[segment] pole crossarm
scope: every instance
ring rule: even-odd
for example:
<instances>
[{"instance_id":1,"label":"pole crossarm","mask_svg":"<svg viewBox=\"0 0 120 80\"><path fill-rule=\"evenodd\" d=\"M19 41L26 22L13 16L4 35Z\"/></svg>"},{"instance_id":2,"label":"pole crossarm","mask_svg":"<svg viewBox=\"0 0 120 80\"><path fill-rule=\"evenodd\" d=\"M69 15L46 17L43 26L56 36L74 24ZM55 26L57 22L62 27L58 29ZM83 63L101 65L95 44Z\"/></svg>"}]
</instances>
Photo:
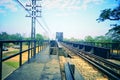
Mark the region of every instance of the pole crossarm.
<instances>
[{"instance_id":1,"label":"pole crossarm","mask_svg":"<svg viewBox=\"0 0 120 80\"><path fill-rule=\"evenodd\" d=\"M32 12L33 10L31 8L32 4L32 0L29 0L30 3L25 5L27 6L26 7L18 0L16 0L17 4L18 2L19 4L23 9L24 7L24 9L28 14L25 16L28 17L32 18L33 17L37 17L35 19L41 27L47 34L48 32L40 22L38 19L38 17L41 17L42 8L41 4L37 5L36 6L37 10L36 8L36 13L39 13L41 15L32 16ZM31 35L32 35L33 32L32 31L33 30L31 26ZM41 0L33 0L36 1L43 1ZM40 10L37 9L40 8ZM35 7L35 6L34 5L34 7ZM32 37L33 36L31 36L31 37Z\"/></svg>"},{"instance_id":2,"label":"pole crossarm","mask_svg":"<svg viewBox=\"0 0 120 80\"><path fill-rule=\"evenodd\" d=\"M30 13L29 14L25 16L27 17L31 17L31 39L35 40L33 39L35 39L36 31L36 19L37 17L41 17L41 11L42 13L41 8L42 7L41 4L39 5L36 4L38 0L33 0L29 2L31 3L30 4L26 4L26 8L24 9L28 10L26 11ZM39 0L40 1L42 0ZM41 9L38 9L39 8Z\"/></svg>"}]
</instances>

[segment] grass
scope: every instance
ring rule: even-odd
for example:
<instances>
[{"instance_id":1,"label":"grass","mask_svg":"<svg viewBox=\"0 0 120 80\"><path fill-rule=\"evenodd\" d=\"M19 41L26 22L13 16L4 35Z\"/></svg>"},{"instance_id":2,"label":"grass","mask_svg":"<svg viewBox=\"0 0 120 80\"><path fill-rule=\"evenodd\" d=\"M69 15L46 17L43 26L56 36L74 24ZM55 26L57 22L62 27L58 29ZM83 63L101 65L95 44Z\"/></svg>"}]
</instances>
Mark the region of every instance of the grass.
<instances>
[{"instance_id":1,"label":"grass","mask_svg":"<svg viewBox=\"0 0 120 80\"><path fill-rule=\"evenodd\" d=\"M11 61L8 61L4 62L4 63L10 66L15 68L15 69L19 67L19 63L17 62Z\"/></svg>"},{"instance_id":2,"label":"grass","mask_svg":"<svg viewBox=\"0 0 120 80\"><path fill-rule=\"evenodd\" d=\"M4 66L2 75L4 78L6 76L19 67L19 55L18 55L14 57L7 60L8 61L3 62L4 65L3 64L3 68ZM3 57L6 57L14 54L20 51L18 50L20 49L16 49L10 48L10 50L4 53L3 52ZM28 58L28 52L24 52L23 54L22 52L22 63L23 65L25 61L26 62ZM27 45L23 45L23 50L29 49L28 48L28 46ZM36 52L38 52L38 48L36 48Z\"/></svg>"},{"instance_id":3,"label":"grass","mask_svg":"<svg viewBox=\"0 0 120 80\"><path fill-rule=\"evenodd\" d=\"M13 50L15 51L11 51L3 54L3 57L6 57L14 54L18 52L18 50Z\"/></svg>"},{"instance_id":4,"label":"grass","mask_svg":"<svg viewBox=\"0 0 120 80\"><path fill-rule=\"evenodd\" d=\"M3 65L2 72L2 80L3 80L15 70L17 68L15 68L11 66L10 66L4 62L3 61L2 67Z\"/></svg>"},{"instance_id":5,"label":"grass","mask_svg":"<svg viewBox=\"0 0 120 80\"><path fill-rule=\"evenodd\" d=\"M17 53L19 52L19 49L10 48L8 52L4 53L3 54L3 58ZM12 65L13 64L13 66L15 62L15 66L17 62L18 64L19 60L19 55L18 55L14 57L9 59L10 60L4 61L8 63L5 64L11 64ZM22 64L27 61L28 57L28 52L24 52L23 54L22 52ZM23 45L22 49L24 50L28 49L28 46L27 45ZM38 52L38 48L36 48L36 52ZM9 61L10 61L10 62L9 63ZM12 62L13 60L13 63Z\"/></svg>"},{"instance_id":6,"label":"grass","mask_svg":"<svg viewBox=\"0 0 120 80\"><path fill-rule=\"evenodd\" d=\"M3 57L6 57L14 54L20 51L18 50L20 49L13 49L11 52L11 50L5 53L3 53ZM29 48L28 47L27 45L23 45L23 48L21 49L25 50Z\"/></svg>"},{"instance_id":7,"label":"grass","mask_svg":"<svg viewBox=\"0 0 120 80\"><path fill-rule=\"evenodd\" d=\"M19 62L19 55L18 55L14 57L9 59L6 61L4 62L10 66L15 67L13 68L18 68ZM14 54L20 51L18 50L20 49L16 49L12 50L11 52L11 50L5 53L3 53L3 58ZM22 52L22 64L27 61L28 57L28 52L24 52L23 54ZM29 49L28 48L28 46L27 45L23 45L23 50ZM36 48L36 52L38 52L38 48Z\"/></svg>"},{"instance_id":8,"label":"grass","mask_svg":"<svg viewBox=\"0 0 120 80\"><path fill-rule=\"evenodd\" d=\"M3 63L2 67L3 65L2 72L2 80L3 80L15 70L19 67L19 63L18 62L10 61L7 61L3 62Z\"/></svg>"},{"instance_id":9,"label":"grass","mask_svg":"<svg viewBox=\"0 0 120 80\"><path fill-rule=\"evenodd\" d=\"M9 66L16 68L14 69L18 68L19 64L19 55L14 57L10 59L6 60L8 61L3 62ZM6 57L10 56L11 55L15 54L19 52L19 49L10 48L10 50L8 52L4 53L3 54L3 58ZM23 55L22 58L23 59L22 62L25 62L27 59L27 55L28 57L27 53L29 52L26 52L21 55ZM28 48L27 45L23 45L23 50L26 50Z\"/></svg>"}]
</instances>

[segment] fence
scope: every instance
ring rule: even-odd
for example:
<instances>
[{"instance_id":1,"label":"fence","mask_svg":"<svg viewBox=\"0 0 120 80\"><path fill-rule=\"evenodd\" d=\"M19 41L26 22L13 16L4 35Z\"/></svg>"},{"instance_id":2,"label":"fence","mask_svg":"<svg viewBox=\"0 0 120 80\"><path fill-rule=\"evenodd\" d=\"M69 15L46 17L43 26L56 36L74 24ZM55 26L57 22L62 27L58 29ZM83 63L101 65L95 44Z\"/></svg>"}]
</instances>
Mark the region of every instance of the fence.
<instances>
[{"instance_id":1,"label":"fence","mask_svg":"<svg viewBox=\"0 0 120 80\"><path fill-rule=\"evenodd\" d=\"M2 80L2 62L3 62L18 55L19 55L19 67L22 66L22 53L27 52L28 52L28 57L27 61L29 62L30 58L35 57L36 53L36 48L38 48L38 52L42 50L42 49L46 47L47 43L47 41L43 41L31 40L20 40L18 41L0 41L0 80ZM3 57L3 45L7 43L15 43L19 44L19 48L18 46L19 49L19 52L9 56ZM28 45L28 49L24 50L22 49L23 47L23 43L26 43Z\"/></svg>"},{"instance_id":2,"label":"fence","mask_svg":"<svg viewBox=\"0 0 120 80\"><path fill-rule=\"evenodd\" d=\"M112 53L120 54L120 43L114 43L116 42L112 43L100 42L79 42L80 44L84 44L92 46L100 47L107 48L111 50L111 54Z\"/></svg>"},{"instance_id":3,"label":"fence","mask_svg":"<svg viewBox=\"0 0 120 80\"><path fill-rule=\"evenodd\" d=\"M70 42L64 41L64 43L65 43L80 50L81 52L85 52L99 56L107 59L111 57L110 53L110 49L102 47L98 47L91 45L83 44L74 42Z\"/></svg>"}]
</instances>

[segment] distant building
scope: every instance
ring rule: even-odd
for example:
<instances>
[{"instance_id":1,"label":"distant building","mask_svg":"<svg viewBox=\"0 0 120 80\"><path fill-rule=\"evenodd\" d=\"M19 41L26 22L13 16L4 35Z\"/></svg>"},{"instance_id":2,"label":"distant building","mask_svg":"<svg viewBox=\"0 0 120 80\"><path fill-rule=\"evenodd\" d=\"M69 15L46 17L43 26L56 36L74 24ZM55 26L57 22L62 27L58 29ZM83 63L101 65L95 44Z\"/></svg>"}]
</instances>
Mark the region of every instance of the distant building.
<instances>
[{"instance_id":1,"label":"distant building","mask_svg":"<svg viewBox=\"0 0 120 80\"><path fill-rule=\"evenodd\" d=\"M63 32L56 32L56 40L59 41L63 41Z\"/></svg>"}]
</instances>

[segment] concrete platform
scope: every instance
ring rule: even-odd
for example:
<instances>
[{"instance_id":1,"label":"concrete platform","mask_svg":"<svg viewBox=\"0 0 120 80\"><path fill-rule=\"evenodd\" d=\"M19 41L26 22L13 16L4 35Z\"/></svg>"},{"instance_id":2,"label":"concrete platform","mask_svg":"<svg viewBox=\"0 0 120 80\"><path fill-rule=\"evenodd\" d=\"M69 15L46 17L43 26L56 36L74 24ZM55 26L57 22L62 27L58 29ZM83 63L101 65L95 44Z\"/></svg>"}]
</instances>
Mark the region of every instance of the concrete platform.
<instances>
[{"instance_id":1,"label":"concrete platform","mask_svg":"<svg viewBox=\"0 0 120 80\"><path fill-rule=\"evenodd\" d=\"M30 62L31 63L26 63L21 67L13 72L12 74L8 76L5 80L61 80L60 66L59 63L58 55L49 55L49 47L47 47L46 50L43 51L36 55L36 57L31 59Z\"/></svg>"}]
</instances>

